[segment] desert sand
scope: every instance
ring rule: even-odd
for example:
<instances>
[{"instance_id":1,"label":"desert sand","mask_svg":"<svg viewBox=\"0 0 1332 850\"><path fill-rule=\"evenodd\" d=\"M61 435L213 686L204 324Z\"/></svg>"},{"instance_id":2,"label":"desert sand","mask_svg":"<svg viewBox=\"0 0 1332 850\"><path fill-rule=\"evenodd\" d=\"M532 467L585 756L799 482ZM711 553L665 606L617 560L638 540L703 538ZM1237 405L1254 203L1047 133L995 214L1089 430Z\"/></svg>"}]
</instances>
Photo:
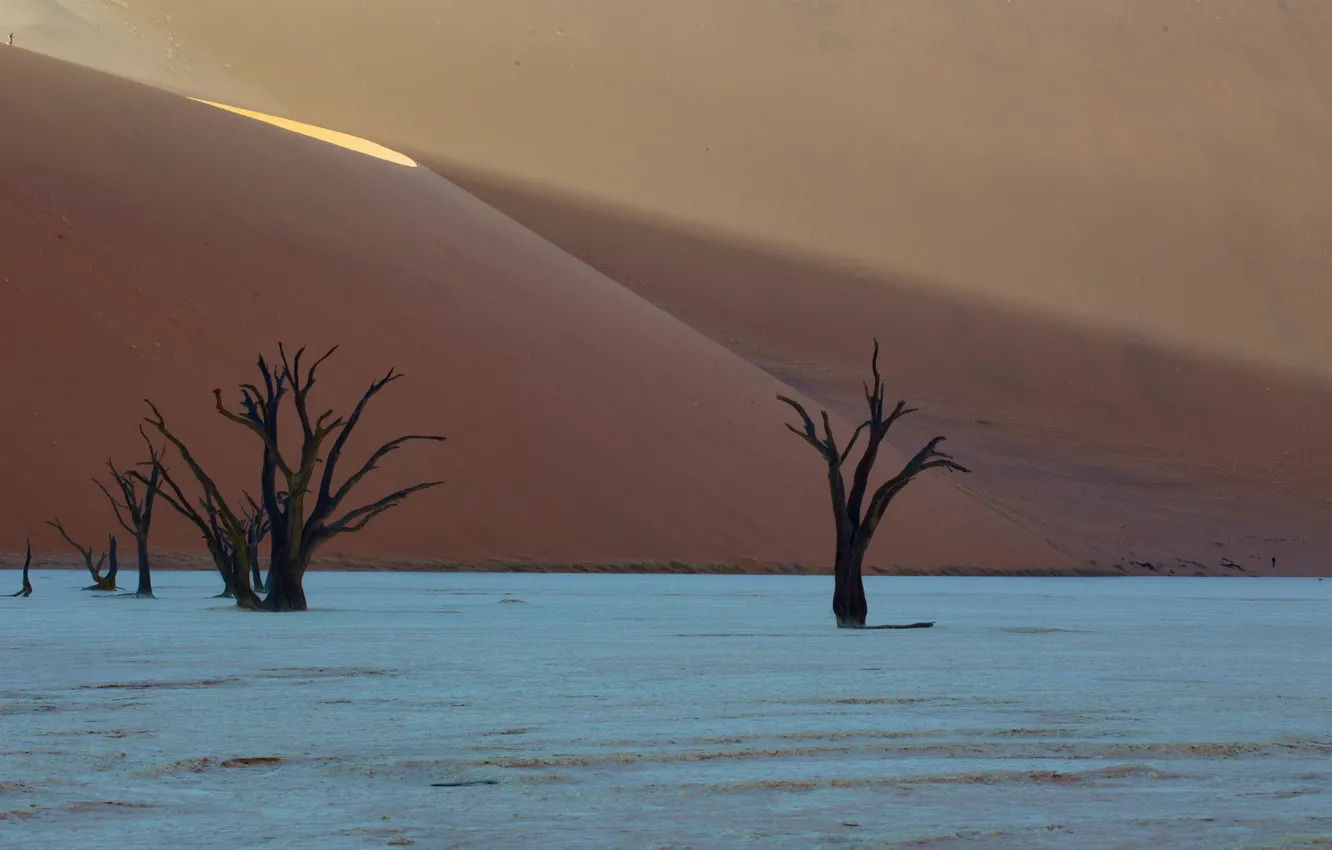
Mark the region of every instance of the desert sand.
<instances>
[{"instance_id":1,"label":"desert sand","mask_svg":"<svg viewBox=\"0 0 1332 850\"><path fill-rule=\"evenodd\" d=\"M8 481L2 505L4 549L19 549L26 534L42 549L59 548L43 521L58 514L73 534L93 542L110 529L111 516L90 481L109 455L125 465L138 459L136 424L149 397L233 491L252 485L258 446L211 410L210 390L253 379L255 355L280 341L345 348L320 374L325 401L347 409L368 380L394 366L408 375L371 410L358 450L402 432L444 433L450 442L398 454L375 485L381 493L414 477L448 481L327 554L468 561L502 557L562 562L821 562L829 557L826 500L818 458L783 429L780 382L426 169L414 168L148 87L21 50L0 50L0 107L9 128L0 139L5 194L0 219L3 234L4 397L11 400L0 422ZM1024 568L1060 566L1066 555L938 476L913 487L891 519L891 563L926 565L989 564ZM154 542L172 549L195 543L184 523L163 524Z\"/></svg>"},{"instance_id":2,"label":"desert sand","mask_svg":"<svg viewBox=\"0 0 1332 850\"><path fill-rule=\"evenodd\" d=\"M379 3L144 0L95 12L139 34L133 48L33 47L192 96L261 110L368 138L420 161L750 363L851 418L869 335L883 339L891 388L926 407L903 436L909 442L941 429L978 471L967 483L981 500L1083 565L1143 562L1184 572L1235 564L1267 573L1327 572L1332 458L1324 424L1332 419L1329 260L1332 117L1332 12L1324 3L1239 0L1073 4L1052 0L899 4L682 0L676 3L528 0L503 4L406 0ZM894 545L937 546L937 515L920 530L904 523ZM988 533L962 523L988 553Z\"/></svg>"}]
</instances>

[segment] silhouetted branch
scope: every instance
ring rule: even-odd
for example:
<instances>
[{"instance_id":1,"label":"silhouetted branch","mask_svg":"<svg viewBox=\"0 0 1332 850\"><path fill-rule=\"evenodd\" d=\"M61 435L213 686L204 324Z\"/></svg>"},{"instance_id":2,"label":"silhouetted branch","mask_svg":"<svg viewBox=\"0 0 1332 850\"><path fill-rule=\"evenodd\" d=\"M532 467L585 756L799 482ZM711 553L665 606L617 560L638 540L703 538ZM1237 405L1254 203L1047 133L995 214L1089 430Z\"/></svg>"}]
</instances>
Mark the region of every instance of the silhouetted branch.
<instances>
[{"instance_id":1,"label":"silhouetted branch","mask_svg":"<svg viewBox=\"0 0 1332 850\"><path fill-rule=\"evenodd\" d=\"M325 535L329 537L344 533L359 531L373 518L398 505L410 495L441 485L442 480L417 484L397 491L373 503L351 511L326 527Z\"/></svg>"},{"instance_id":2,"label":"silhouetted branch","mask_svg":"<svg viewBox=\"0 0 1332 850\"><path fill-rule=\"evenodd\" d=\"M215 563L227 585L226 590L236 597L238 607L259 607L259 600L252 591L246 566L248 562L248 540L243 520L230 506L213 479L206 473L185 444L168 427L161 413L151 401L145 400L154 414L144 419L175 448L193 474L203 493L199 503L204 512L197 510L160 460L152 464L166 487L161 492L163 499L174 509L198 528L203 536ZM134 472L135 477L142 481L148 481L140 472Z\"/></svg>"},{"instance_id":3,"label":"silhouetted branch","mask_svg":"<svg viewBox=\"0 0 1332 850\"><path fill-rule=\"evenodd\" d=\"M103 552L94 566L93 559L93 551L91 547L84 547L73 540L58 518L46 523L57 530L68 544L74 548L84 558L85 566L93 580L94 584L84 589L89 590L115 590L114 576L101 576L101 568L105 564L107 556Z\"/></svg>"}]
</instances>

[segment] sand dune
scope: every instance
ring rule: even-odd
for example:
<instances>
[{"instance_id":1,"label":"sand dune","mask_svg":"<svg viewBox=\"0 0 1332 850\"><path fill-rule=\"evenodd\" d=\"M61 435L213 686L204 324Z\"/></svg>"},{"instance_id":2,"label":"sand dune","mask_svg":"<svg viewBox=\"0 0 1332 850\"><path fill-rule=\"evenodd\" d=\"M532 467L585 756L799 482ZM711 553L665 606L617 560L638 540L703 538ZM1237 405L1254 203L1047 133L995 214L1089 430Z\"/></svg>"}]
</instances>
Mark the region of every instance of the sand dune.
<instances>
[{"instance_id":1,"label":"sand dune","mask_svg":"<svg viewBox=\"0 0 1332 850\"><path fill-rule=\"evenodd\" d=\"M5 46L11 33L17 47L69 61L176 92L190 93L205 90L214 98L226 100L242 99L254 109L273 106L258 89L242 85L223 62L217 62L197 47L185 45L172 27L170 15L144 16L130 15L131 5L137 13L137 5L123 0L0 0L0 46Z\"/></svg>"},{"instance_id":2,"label":"sand dune","mask_svg":"<svg viewBox=\"0 0 1332 850\"><path fill-rule=\"evenodd\" d=\"M522 557L553 561L824 561L829 533L819 464L782 426L778 381L424 168L408 168L221 109L19 50L0 50L0 164L3 279L0 309L6 320L0 443L6 446L0 549L14 550L29 533L41 549L55 546L41 522L58 513L73 532L91 541L110 529L111 517L88 479L109 455L130 463L138 450L133 426L150 396L233 488L250 481L254 447L210 410L209 389L250 379L255 352L281 341L345 346L321 382L331 403L348 404L368 379L393 364L409 375L376 409L361 445L403 431L444 433L451 442L405 455L375 485L382 490L409 477L443 477L448 485L411 503L344 547L347 554L471 560ZM979 563L1039 568L1068 561L1039 539L939 477L907 495L886 533L885 562L932 565ZM160 545L189 546L193 536L178 522L161 528Z\"/></svg>"},{"instance_id":3,"label":"sand dune","mask_svg":"<svg viewBox=\"0 0 1332 850\"><path fill-rule=\"evenodd\" d=\"M1332 375L1332 264L1323 235L1331 230L1332 8L1316 0L1212 0L1183 4L1138 0L1085 4L1054 1L867 4L848 0L623 2L599 0L300 2L142 0L123 12L132 21L169 24L175 41L229 65L228 72L294 117L368 136L411 154L732 349L845 410L852 404L864 338L873 332L892 340L894 386L922 403L984 459L975 487L1080 555L1105 561L1180 558L1219 564L1220 553L1323 570L1332 456L1326 436Z\"/></svg>"},{"instance_id":4,"label":"sand dune","mask_svg":"<svg viewBox=\"0 0 1332 850\"><path fill-rule=\"evenodd\" d=\"M1167 5L1151 0L1082 4L1054 1L869 4L847 0L624 2L590 0L304 2L143 0L127 13L148 23L170 14L175 37L225 59L236 78L282 102L283 113L628 212L927 281L931 287L1222 357L1332 378L1332 344L1314 318L1332 309L1332 295L1316 284L1330 267L1319 236L1331 215L1320 191L1332 178L1325 151L1332 125L1331 9L1324 3L1232 0Z\"/></svg>"},{"instance_id":5,"label":"sand dune","mask_svg":"<svg viewBox=\"0 0 1332 850\"><path fill-rule=\"evenodd\" d=\"M838 0L634 0L293 2L144 0L112 11L125 23L157 32L162 45L223 67L225 80L199 77L188 92L359 134L411 155L755 364L850 414L867 336L884 337L894 389L927 406L921 427L945 427L980 463L971 487L1084 560L1266 564L1276 556L1280 571L1326 572L1332 485L1332 336L1332 258L1323 235L1332 231L1332 55L1332 7L1317 0L1126 0L1089 4L1044 0L875 4ZM163 69L155 82L181 90L178 77ZM251 94L222 96L224 84Z\"/></svg>"}]
</instances>

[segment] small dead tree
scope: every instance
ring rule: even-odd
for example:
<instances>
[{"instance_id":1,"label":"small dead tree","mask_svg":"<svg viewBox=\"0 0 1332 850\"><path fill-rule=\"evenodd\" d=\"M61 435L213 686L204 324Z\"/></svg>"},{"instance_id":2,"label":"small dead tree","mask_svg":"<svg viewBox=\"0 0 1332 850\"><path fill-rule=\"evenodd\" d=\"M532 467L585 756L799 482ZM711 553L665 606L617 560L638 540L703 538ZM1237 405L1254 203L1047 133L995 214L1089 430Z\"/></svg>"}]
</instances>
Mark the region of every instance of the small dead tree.
<instances>
[{"instance_id":1,"label":"small dead tree","mask_svg":"<svg viewBox=\"0 0 1332 850\"><path fill-rule=\"evenodd\" d=\"M149 460L140 465L151 468L150 476L145 477L118 470L111 459L106 462L113 481L120 491L120 499L116 498L102 482L94 479L95 483L110 503L119 524L134 537L137 550L138 586L134 597L139 598L154 598L151 580L148 541L154 503L161 486L162 451L154 446L140 426L140 433L148 448ZM143 492L139 493L141 483Z\"/></svg>"},{"instance_id":2,"label":"small dead tree","mask_svg":"<svg viewBox=\"0 0 1332 850\"><path fill-rule=\"evenodd\" d=\"M222 556L220 561L215 557L215 563L224 581L224 591L213 598L235 598L235 573L237 568L235 547L231 543L223 527L223 521L217 508L208 494L198 500L198 506L202 511L201 515L207 522L212 536L217 542L217 547Z\"/></svg>"},{"instance_id":3,"label":"small dead tree","mask_svg":"<svg viewBox=\"0 0 1332 850\"><path fill-rule=\"evenodd\" d=\"M862 572L863 562L872 538L890 502L921 472L935 468L963 472L970 471L936 448L946 439L942 436L933 438L909 460L898 474L881 485L864 504L879 450L892 425L901 418L915 411L900 400L891 412L885 416L884 385L878 366L879 345L876 338L872 360L873 385L863 384L869 418L856 428L844 449L838 449L827 411L821 411L823 432L820 436L812 419L801 404L783 395L777 398L793 408L801 418L801 428L787 423L787 428L815 448L826 463L836 529L835 580L833 610L839 628L865 628L867 609ZM863 431L866 435L866 446L853 474L849 493L841 470ZM927 626L919 623L896 628Z\"/></svg>"},{"instance_id":4,"label":"small dead tree","mask_svg":"<svg viewBox=\"0 0 1332 850\"><path fill-rule=\"evenodd\" d=\"M215 483L195 460L185 445L170 436L160 412L149 402L154 415L146 420L175 446L186 465L194 475L204 494L198 501L198 506L186 495L169 470L158 460L153 467L162 484L159 495L167 504L199 530L215 566L224 580L224 591L219 597L235 598L239 607L256 610L262 606L262 602L251 587L248 570L236 566L248 564L247 536L241 516L229 506ZM134 472L134 476L144 484L150 479L141 472Z\"/></svg>"},{"instance_id":5,"label":"small dead tree","mask_svg":"<svg viewBox=\"0 0 1332 850\"><path fill-rule=\"evenodd\" d=\"M246 546L239 550L232 544L226 530L226 521L222 513L208 495L198 501L225 557L226 570L223 575L227 588L218 598L234 598L235 574L237 570L248 570L252 589L257 593L264 592L264 581L259 566L259 548L268 531L267 517L249 494L244 493L245 502L239 515L240 529L245 534Z\"/></svg>"},{"instance_id":6,"label":"small dead tree","mask_svg":"<svg viewBox=\"0 0 1332 850\"><path fill-rule=\"evenodd\" d=\"M101 569L107 561L107 553L102 553L94 566L92 547L84 547L74 541L66 531L58 518L46 524L56 529L70 546L76 549L83 558L87 569L92 577L94 584L82 589L92 591L113 591L118 589L115 583L116 577L116 565L112 563L112 569L105 575L101 575Z\"/></svg>"},{"instance_id":7,"label":"small dead tree","mask_svg":"<svg viewBox=\"0 0 1332 850\"><path fill-rule=\"evenodd\" d=\"M248 567L251 573L252 585L256 592L264 592L266 583L260 567L260 547L272 528L266 513L247 492L245 498L247 503L244 509L243 519L246 530L249 563Z\"/></svg>"},{"instance_id":8,"label":"small dead tree","mask_svg":"<svg viewBox=\"0 0 1332 850\"><path fill-rule=\"evenodd\" d=\"M22 570L22 585L20 591L10 595L12 597L31 597L33 590L29 576L29 570L32 556L30 539L26 543L25 561Z\"/></svg>"}]
</instances>

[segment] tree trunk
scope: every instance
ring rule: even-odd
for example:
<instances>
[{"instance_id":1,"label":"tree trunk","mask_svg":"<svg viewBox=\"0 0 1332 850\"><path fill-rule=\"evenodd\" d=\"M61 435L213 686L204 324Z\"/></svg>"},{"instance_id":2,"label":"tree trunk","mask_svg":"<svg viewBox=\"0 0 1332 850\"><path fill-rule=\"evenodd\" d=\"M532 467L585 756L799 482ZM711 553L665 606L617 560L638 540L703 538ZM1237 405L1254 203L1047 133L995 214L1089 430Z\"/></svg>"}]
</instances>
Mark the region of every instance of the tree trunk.
<instances>
[{"instance_id":1,"label":"tree trunk","mask_svg":"<svg viewBox=\"0 0 1332 850\"><path fill-rule=\"evenodd\" d=\"M238 607L251 610L257 610L262 607L262 601L254 592L250 584L248 566L240 557L233 552L221 549L216 542L210 542L209 548L216 568L224 581L224 592L213 598L235 598Z\"/></svg>"},{"instance_id":2,"label":"tree trunk","mask_svg":"<svg viewBox=\"0 0 1332 850\"><path fill-rule=\"evenodd\" d=\"M862 574L863 550L857 546L850 546L849 551L839 552L834 568L835 584L833 608L838 628L865 628L867 615L867 603L864 590Z\"/></svg>"},{"instance_id":3,"label":"tree trunk","mask_svg":"<svg viewBox=\"0 0 1332 850\"><path fill-rule=\"evenodd\" d=\"M26 546L26 552L25 559L22 571L22 585L20 591L10 596L17 598L26 598L32 595L33 589L30 582L29 571L31 560L31 545L29 540Z\"/></svg>"},{"instance_id":4,"label":"tree trunk","mask_svg":"<svg viewBox=\"0 0 1332 850\"><path fill-rule=\"evenodd\" d=\"M237 588L233 589L233 595L236 600L237 607L248 610L264 610L264 602L250 587L247 582L244 588Z\"/></svg>"},{"instance_id":5,"label":"tree trunk","mask_svg":"<svg viewBox=\"0 0 1332 850\"><path fill-rule=\"evenodd\" d=\"M116 583L118 572L117 538L113 534L109 539L109 550L108 571L104 579L107 590L114 590L118 589Z\"/></svg>"},{"instance_id":6,"label":"tree trunk","mask_svg":"<svg viewBox=\"0 0 1332 850\"><path fill-rule=\"evenodd\" d=\"M265 600L264 607L274 612L306 611L308 608L301 580L286 582L279 580L275 586L271 587Z\"/></svg>"},{"instance_id":7,"label":"tree trunk","mask_svg":"<svg viewBox=\"0 0 1332 850\"><path fill-rule=\"evenodd\" d=\"M274 557L268 575L268 590L264 605L268 610L282 612L308 610L303 585L304 568L287 555L284 547L274 551Z\"/></svg>"},{"instance_id":8,"label":"tree trunk","mask_svg":"<svg viewBox=\"0 0 1332 850\"><path fill-rule=\"evenodd\" d=\"M251 584L248 561L238 553L233 553L231 567L231 589L238 607L248 610L259 610L263 608L263 602L255 592Z\"/></svg>"},{"instance_id":9,"label":"tree trunk","mask_svg":"<svg viewBox=\"0 0 1332 850\"><path fill-rule=\"evenodd\" d=\"M235 572L230 575L223 575L227 585L223 593L214 598L228 598L235 599L237 607L248 610L262 610L263 602L250 585L248 571L243 565L235 564Z\"/></svg>"},{"instance_id":10,"label":"tree trunk","mask_svg":"<svg viewBox=\"0 0 1332 850\"><path fill-rule=\"evenodd\" d=\"M226 561L226 556L221 553L213 550L210 544L210 553L213 559L215 568L223 579L224 583L224 588L223 592L214 596L213 598L234 598L233 581L230 572L230 568Z\"/></svg>"},{"instance_id":11,"label":"tree trunk","mask_svg":"<svg viewBox=\"0 0 1332 850\"><path fill-rule=\"evenodd\" d=\"M283 571L275 575L271 573L268 594L263 605L269 610L281 612L292 611L306 611L308 606L303 588L302 577L298 574L290 574Z\"/></svg>"},{"instance_id":12,"label":"tree trunk","mask_svg":"<svg viewBox=\"0 0 1332 850\"><path fill-rule=\"evenodd\" d=\"M140 535L136 537L138 569L138 586L135 594L136 598L154 598L151 579L147 540L146 535Z\"/></svg>"},{"instance_id":13,"label":"tree trunk","mask_svg":"<svg viewBox=\"0 0 1332 850\"><path fill-rule=\"evenodd\" d=\"M250 567L252 578L252 586L255 591L259 593L265 592L266 586L259 564L259 558L257 548L250 555Z\"/></svg>"}]
</instances>

